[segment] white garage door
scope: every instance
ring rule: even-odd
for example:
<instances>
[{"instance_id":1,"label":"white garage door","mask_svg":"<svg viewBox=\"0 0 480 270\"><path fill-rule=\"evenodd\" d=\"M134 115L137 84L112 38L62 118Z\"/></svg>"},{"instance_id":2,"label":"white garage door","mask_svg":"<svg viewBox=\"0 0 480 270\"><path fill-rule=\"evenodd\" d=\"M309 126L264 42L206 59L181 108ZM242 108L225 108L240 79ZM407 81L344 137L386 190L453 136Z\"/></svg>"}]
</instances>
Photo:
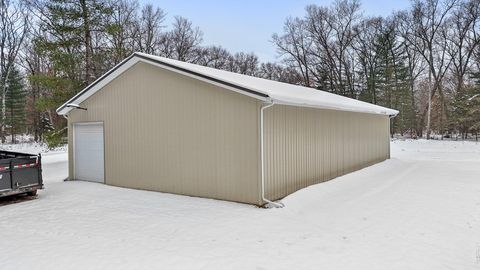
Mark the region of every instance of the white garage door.
<instances>
[{"instance_id":1,"label":"white garage door","mask_svg":"<svg viewBox=\"0 0 480 270\"><path fill-rule=\"evenodd\" d=\"M103 123L78 123L74 125L74 167L75 179L98 182L104 183L104 146Z\"/></svg>"}]
</instances>

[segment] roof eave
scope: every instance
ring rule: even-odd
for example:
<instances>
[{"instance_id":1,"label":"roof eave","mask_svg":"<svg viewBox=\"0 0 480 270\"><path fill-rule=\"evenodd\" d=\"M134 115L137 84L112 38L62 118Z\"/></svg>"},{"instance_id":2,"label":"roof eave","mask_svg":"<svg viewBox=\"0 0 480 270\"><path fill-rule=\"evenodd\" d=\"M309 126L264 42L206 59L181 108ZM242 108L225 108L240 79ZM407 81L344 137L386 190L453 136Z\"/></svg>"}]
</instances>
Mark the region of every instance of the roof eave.
<instances>
[{"instance_id":1,"label":"roof eave","mask_svg":"<svg viewBox=\"0 0 480 270\"><path fill-rule=\"evenodd\" d=\"M111 81L140 61L191 77L246 95L266 102L276 100L276 103L281 103L287 105L306 107L311 107L323 109L331 109L336 110L369 113L383 115L387 115L392 118L398 115L399 111L379 106L378 107L385 110L379 111L379 110L349 109L324 106L295 102L288 100L277 99L266 94L265 91L262 91L230 82L224 80L191 70L163 61L155 57L140 53L133 53L128 57L107 72L74 96L56 110L57 114L62 115L68 114L73 109L67 106L68 104L76 102L80 104L82 102L98 91Z\"/></svg>"}]
</instances>

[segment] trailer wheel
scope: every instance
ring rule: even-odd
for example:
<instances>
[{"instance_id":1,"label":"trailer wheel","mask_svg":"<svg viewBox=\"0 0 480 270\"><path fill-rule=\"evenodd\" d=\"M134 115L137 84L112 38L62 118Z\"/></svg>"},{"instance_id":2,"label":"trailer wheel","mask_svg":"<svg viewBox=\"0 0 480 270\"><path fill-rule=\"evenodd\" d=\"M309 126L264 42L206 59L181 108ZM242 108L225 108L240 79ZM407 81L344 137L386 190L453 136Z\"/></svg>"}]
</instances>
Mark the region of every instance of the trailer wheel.
<instances>
[{"instance_id":1,"label":"trailer wheel","mask_svg":"<svg viewBox=\"0 0 480 270\"><path fill-rule=\"evenodd\" d=\"M34 191L30 191L26 193L28 196L36 196L37 194L37 190L32 190Z\"/></svg>"}]
</instances>

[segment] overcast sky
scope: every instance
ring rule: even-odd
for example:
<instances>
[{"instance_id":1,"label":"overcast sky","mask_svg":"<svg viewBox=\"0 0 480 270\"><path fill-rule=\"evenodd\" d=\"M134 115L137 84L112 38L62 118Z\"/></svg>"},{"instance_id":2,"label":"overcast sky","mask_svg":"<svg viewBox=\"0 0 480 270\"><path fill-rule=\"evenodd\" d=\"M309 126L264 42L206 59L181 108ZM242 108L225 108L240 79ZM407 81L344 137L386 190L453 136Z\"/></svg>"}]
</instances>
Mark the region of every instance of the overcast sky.
<instances>
[{"instance_id":1,"label":"overcast sky","mask_svg":"<svg viewBox=\"0 0 480 270\"><path fill-rule=\"evenodd\" d=\"M246 51L256 53L262 61L273 61L277 58L275 48L270 42L272 34L281 32L285 19L290 16L303 16L305 6L309 4L330 5L332 0L140 0L141 3L150 3L163 9L168 15L166 23L170 24L174 16L178 15L188 18L204 32L204 45L220 45L232 52ZM362 9L365 15L389 15L392 11L404 9L410 5L410 0L362 0Z\"/></svg>"}]
</instances>

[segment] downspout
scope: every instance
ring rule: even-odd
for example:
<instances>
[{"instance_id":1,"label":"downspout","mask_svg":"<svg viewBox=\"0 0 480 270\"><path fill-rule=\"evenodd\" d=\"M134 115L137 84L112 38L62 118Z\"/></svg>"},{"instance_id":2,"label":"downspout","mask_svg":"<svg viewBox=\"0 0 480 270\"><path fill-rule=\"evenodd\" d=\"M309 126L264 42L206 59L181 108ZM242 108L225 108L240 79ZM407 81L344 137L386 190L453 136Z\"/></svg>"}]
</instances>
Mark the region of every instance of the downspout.
<instances>
[{"instance_id":1,"label":"downspout","mask_svg":"<svg viewBox=\"0 0 480 270\"><path fill-rule=\"evenodd\" d=\"M391 114L393 115L389 115L389 134L388 143L389 141L388 150L388 159L392 158L391 157L391 147L390 142L391 138L390 134L391 124L392 119L396 117L397 115L395 114Z\"/></svg>"},{"instance_id":2,"label":"downspout","mask_svg":"<svg viewBox=\"0 0 480 270\"><path fill-rule=\"evenodd\" d=\"M264 110L268 108L273 106L275 103L271 100L261 106L260 113L260 139L261 171L261 192L262 202L273 205L276 208L283 208L284 204L280 202L281 203L274 202L267 199L266 200L265 193L265 164L264 143Z\"/></svg>"},{"instance_id":3,"label":"downspout","mask_svg":"<svg viewBox=\"0 0 480 270\"><path fill-rule=\"evenodd\" d=\"M62 181L67 181L71 180L70 177L70 168L68 168L69 173L68 173L69 175ZM61 115L67 120L67 133L68 131L68 124L69 126L68 120L68 116L65 114ZM69 163L68 166L69 167L70 167ZM68 146L67 147L68 149ZM67 154L68 156L68 153Z\"/></svg>"}]
</instances>

